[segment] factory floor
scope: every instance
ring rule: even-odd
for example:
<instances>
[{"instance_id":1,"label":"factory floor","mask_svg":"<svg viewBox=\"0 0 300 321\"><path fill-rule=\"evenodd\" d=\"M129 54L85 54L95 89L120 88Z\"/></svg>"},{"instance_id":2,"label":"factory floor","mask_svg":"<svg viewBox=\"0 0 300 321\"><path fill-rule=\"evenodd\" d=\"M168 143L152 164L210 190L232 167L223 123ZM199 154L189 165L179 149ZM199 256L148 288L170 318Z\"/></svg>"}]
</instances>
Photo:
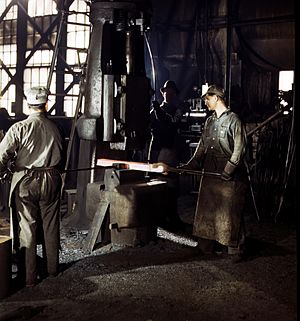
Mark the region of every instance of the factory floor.
<instances>
[{"instance_id":1,"label":"factory floor","mask_svg":"<svg viewBox=\"0 0 300 321\"><path fill-rule=\"evenodd\" d=\"M0 301L0 321L19 320L46 321L188 321L297 321L297 292L296 231L295 224L286 222L275 222L266 219L258 222L255 215L250 213L246 218L248 256L244 262L234 263L228 254L218 254L207 256L199 256L196 251L196 244L189 233L171 233L159 227L157 240L144 246L134 247L123 247L110 244L96 248L91 254L84 250L87 235L86 231L62 228L61 235L62 250L60 259L61 271L57 277L44 279L37 285L31 288L20 288L13 280L11 294ZM186 194L179 198L179 214L186 223L192 223L196 202L195 195ZM2 234L7 220L1 218Z\"/></svg>"}]
</instances>

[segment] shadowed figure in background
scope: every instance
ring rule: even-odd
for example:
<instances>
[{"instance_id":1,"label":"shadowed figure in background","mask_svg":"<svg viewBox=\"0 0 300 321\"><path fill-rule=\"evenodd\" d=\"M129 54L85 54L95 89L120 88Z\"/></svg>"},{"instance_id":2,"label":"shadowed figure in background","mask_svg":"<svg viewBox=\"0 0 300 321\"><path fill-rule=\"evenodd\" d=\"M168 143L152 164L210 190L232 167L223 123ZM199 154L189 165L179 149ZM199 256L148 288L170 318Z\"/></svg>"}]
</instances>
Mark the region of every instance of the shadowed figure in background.
<instances>
[{"instance_id":1,"label":"shadowed figure in background","mask_svg":"<svg viewBox=\"0 0 300 321\"><path fill-rule=\"evenodd\" d=\"M178 153L179 149L179 127L181 119L185 109L185 103L179 99L179 91L174 81L168 79L160 89L163 99L162 103L160 104L156 101L153 102L150 114L151 140L149 144L148 157L148 162L153 163L162 162L171 166L177 166L179 163L179 157ZM163 226L172 230L179 230L188 228L190 226L183 222L178 215L177 210L177 200L180 194L179 185L179 179L177 174L171 174L164 178L167 181L169 189L169 198L170 210L166 217L164 222L161 222Z\"/></svg>"}]
</instances>

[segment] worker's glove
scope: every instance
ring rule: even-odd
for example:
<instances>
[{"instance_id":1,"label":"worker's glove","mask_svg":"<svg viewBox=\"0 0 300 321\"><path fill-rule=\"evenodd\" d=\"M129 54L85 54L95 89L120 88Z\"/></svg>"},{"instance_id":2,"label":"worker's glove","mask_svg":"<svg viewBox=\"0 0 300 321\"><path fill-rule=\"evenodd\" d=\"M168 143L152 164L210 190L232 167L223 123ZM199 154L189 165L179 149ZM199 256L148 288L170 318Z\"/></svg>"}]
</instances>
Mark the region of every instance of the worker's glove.
<instances>
[{"instance_id":1,"label":"worker's glove","mask_svg":"<svg viewBox=\"0 0 300 321\"><path fill-rule=\"evenodd\" d=\"M151 165L152 168L156 168L160 170L159 172L163 174L164 175L168 175L169 170L169 166L167 164L160 162L156 163L155 163Z\"/></svg>"},{"instance_id":2,"label":"worker's glove","mask_svg":"<svg viewBox=\"0 0 300 321\"><path fill-rule=\"evenodd\" d=\"M156 111L160 109L160 103L159 105L158 101L154 100L153 102L152 100L152 108Z\"/></svg>"},{"instance_id":3,"label":"worker's glove","mask_svg":"<svg viewBox=\"0 0 300 321\"><path fill-rule=\"evenodd\" d=\"M228 181L232 179L233 177L234 172L237 166L231 162L229 161L228 161L225 166L223 171L221 175L221 179L225 181Z\"/></svg>"},{"instance_id":4,"label":"worker's glove","mask_svg":"<svg viewBox=\"0 0 300 321\"><path fill-rule=\"evenodd\" d=\"M179 165L181 166L177 166L176 169L178 172L176 172L180 175L183 174L185 169L185 165Z\"/></svg>"},{"instance_id":5,"label":"worker's glove","mask_svg":"<svg viewBox=\"0 0 300 321\"><path fill-rule=\"evenodd\" d=\"M227 173L224 171L223 171L221 175L221 179L225 181L230 181L232 178L232 176Z\"/></svg>"}]
</instances>

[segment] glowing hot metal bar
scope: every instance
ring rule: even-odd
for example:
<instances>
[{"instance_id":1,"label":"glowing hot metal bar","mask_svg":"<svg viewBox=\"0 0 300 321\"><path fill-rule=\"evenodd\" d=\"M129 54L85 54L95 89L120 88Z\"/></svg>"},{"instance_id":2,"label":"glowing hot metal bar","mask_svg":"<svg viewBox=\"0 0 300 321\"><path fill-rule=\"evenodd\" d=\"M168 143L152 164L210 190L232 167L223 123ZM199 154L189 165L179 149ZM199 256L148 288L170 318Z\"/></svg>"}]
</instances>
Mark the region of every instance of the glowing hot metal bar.
<instances>
[{"instance_id":1,"label":"glowing hot metal bar","mask_svg":"<svg viewBox=\"0 0 300 321\"><path fill-rule=\"evenodd\" d=\"M141 171L150 172L163 173L164 169L164 167L163 166L153 167L153 164L144 163L140 162L136 162L107 159L98 159L97 162L97 166L108 167L116 166L117 168L117 165L125 165L124 169L136 170Z\"/></svg>"},{"instance_id":2,"label":"glowing hot metal bar","mask_svg":"<svg viewBox=\"0 0 300 321\"><path fill-rule=\"evenodd\" d=\"M115 167L121 169L126 169L142 171L149 172L164 173L166 169L165 169L163 165L143 163L141 162L136 162L126 161L107 159L98 159L97 162L97 166L106 167ZM187 174L203 176L203 175L208 176L221 177L221 173L199 171L186 169L182 169L170 167L167 167L167 171L170 172L174 172L180 174Z\"/></svg>"}]
</instances>

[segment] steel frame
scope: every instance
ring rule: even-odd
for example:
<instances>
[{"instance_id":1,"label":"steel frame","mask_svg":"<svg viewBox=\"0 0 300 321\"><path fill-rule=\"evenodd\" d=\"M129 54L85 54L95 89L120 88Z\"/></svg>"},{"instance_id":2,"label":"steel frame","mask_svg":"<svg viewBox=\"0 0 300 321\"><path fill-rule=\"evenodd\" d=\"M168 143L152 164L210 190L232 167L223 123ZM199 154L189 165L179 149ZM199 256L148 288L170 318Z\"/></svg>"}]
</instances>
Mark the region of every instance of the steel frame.
<instances>
[{"instance_id":1,"label":"steel frame","mask_svg":"<svg viewBox=\"0 0 300 321\"><path fill-rule=\"evenodd\" d=\"M34 19L28 15L28 0L12 0L5 9L0 18L0 24L13 5L18 5L17 34L17 55L16 70L15 74L11 74L9 67L0 58L0 65L6 72L10 78L9 82L2 89L0 94L3 95L9 88L12 84L16 84L16 99L15 110L16 116L24 114L23 113L24 83L23 78L24 71L28 63L36 51L41 48L42 45L46 44L51 51L55 52L55 47L49 38L53 32L57 32L63 14L65 20L61 29L61 36L59 40L59 49L57 54L56 67L55 71L57 75L56 80L56 97L55 102L49 111L50 114L54 109L57 116L64 116L64 110L63 106L64 98L70 91L74 85L79 84L81 72L74 71L71 65L66 62L66 56L67 46L66 42L67 30L67 23L68 9L75 0L71 0L67 2L62 0L53 0L57 5L58 14L44 33ZM27 37L26 28L24 28L24 21L26 26L27 26L28 21L33 28L41 37L31 50L28 56L25 57L27 50ZM65 71L73 76L73 80L64 90L64 77Z\"/></svg>"}]
</instances>

